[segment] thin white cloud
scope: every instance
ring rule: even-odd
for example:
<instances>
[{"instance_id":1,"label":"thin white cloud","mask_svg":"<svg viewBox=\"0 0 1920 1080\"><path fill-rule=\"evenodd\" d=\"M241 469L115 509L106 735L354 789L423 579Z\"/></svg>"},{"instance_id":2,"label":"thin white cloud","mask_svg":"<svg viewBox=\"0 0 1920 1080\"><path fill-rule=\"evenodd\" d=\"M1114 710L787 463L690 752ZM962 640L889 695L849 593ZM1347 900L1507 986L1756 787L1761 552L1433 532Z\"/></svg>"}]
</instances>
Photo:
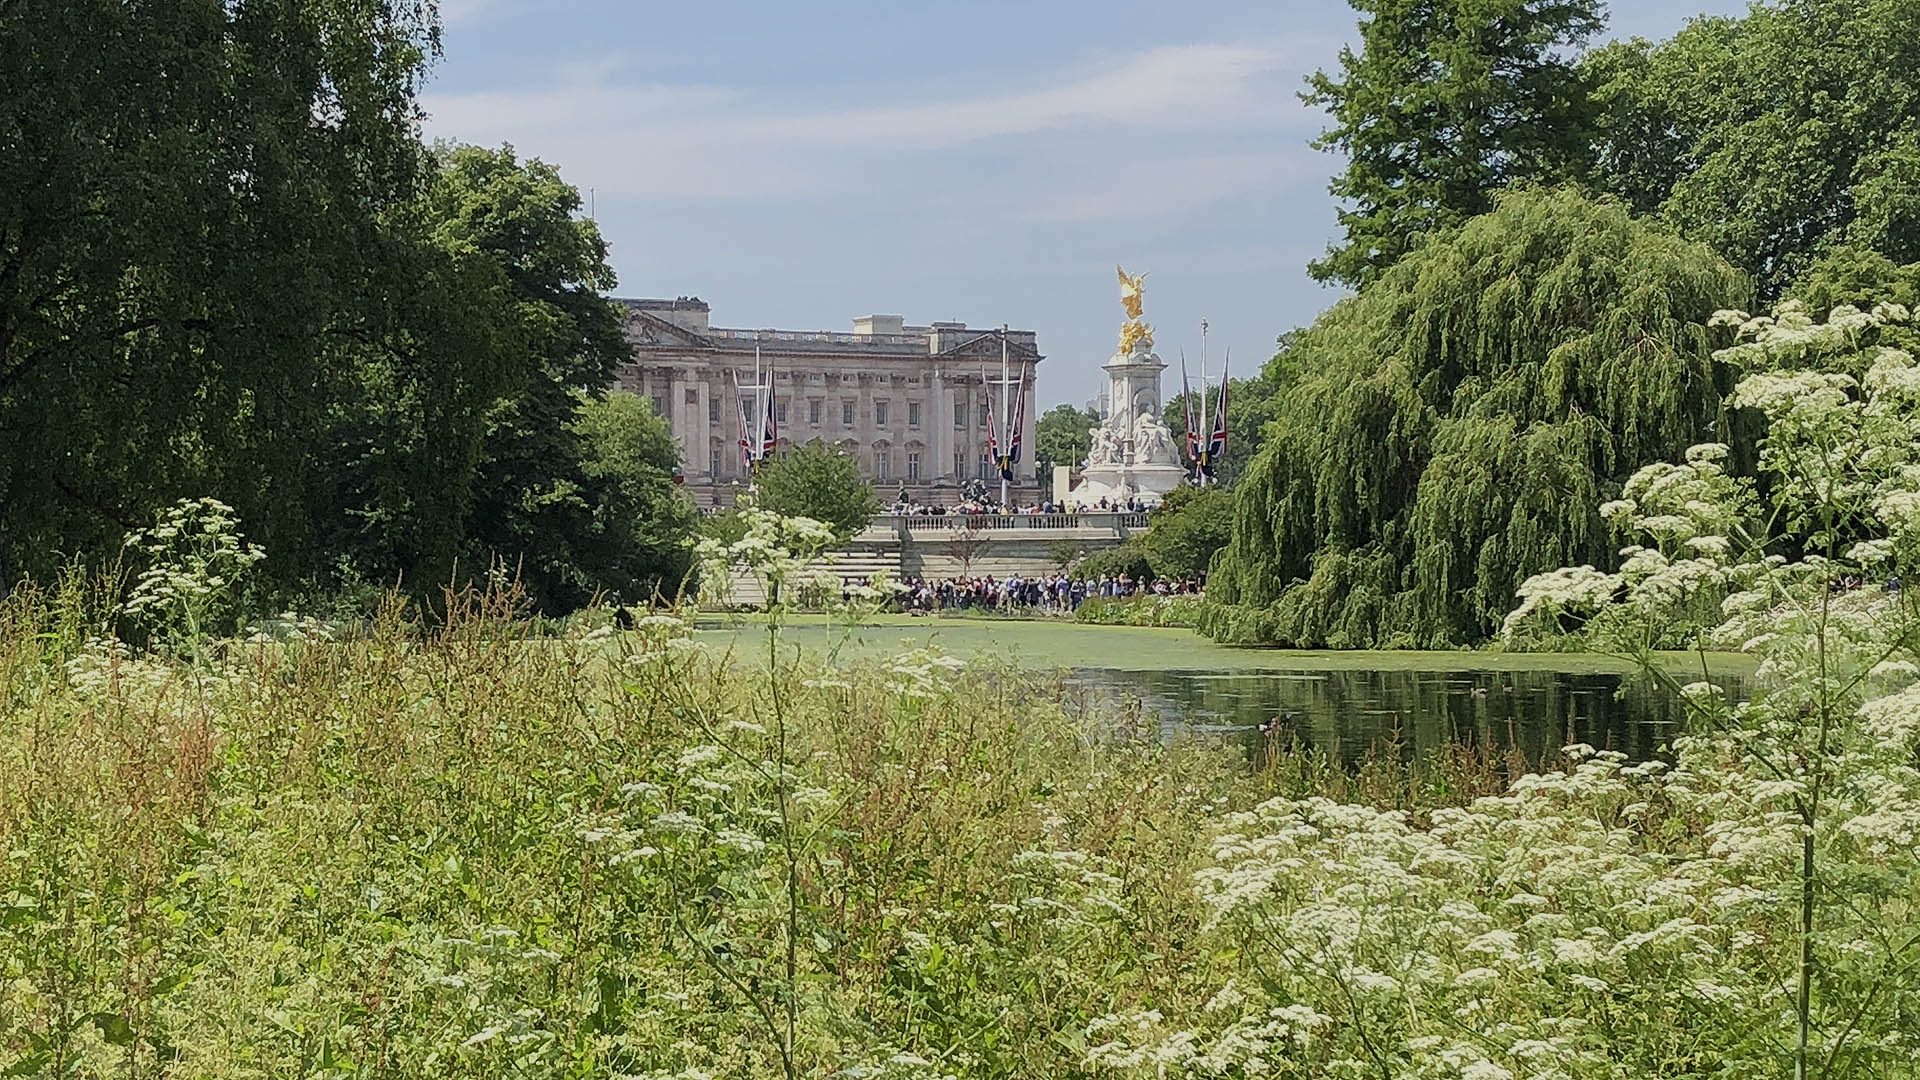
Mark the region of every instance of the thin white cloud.
<instances>
[{"instance_id":1,"label":"thin white cloud","mask_svg":"<svg viewBox=\"0 0 1920 1080\"><path fill-rule=\"evenodd\" d=\"M1283 67L1286 55L1277 49L1219 45L1193 45L1153 49L1108 68L1085 73L1060 85L1011 94L931 104L849 110L798 117L779 126L794 139L846 142L884 140L891 146L936 149L994 136L1031 133L1070 125L1091 123L1159 126L1192 124L1210 115L1238 116L1270 104L1251 92L1256 79Z\"/></svg>"},{"instance_id":2,"label":"thin white cloud","mask_svg":"<svg viewBox=\"0 0 1920 1080\"><path fill-rule=\"evenodd\" d=\"M619 83L611 66L576 66L550 84L536 89L429 96L432 135L488 144L506 142L561 165L573 181L606 197L654 201L768 200L867 192L890 185L905 199L1000 201L979 185L980 166L961 150L996 140L1029 141L1007 150L1010 171L994 176L995 184L1029 189L1025 215L1036 220L1081 220L1166 207L1231 194L1234 184L1270 180L1277 154L1229 155L1215 174L1154 159L1143 147L1148 140L1177 140L1196 132L1254 134L1271 147L1279 135L1304 157L1302 110L1292 94L1299 73L1277 46L1200 44L1157 48L1077 69L1019 90L908 104L805 109L776 104L767 91L718 86Z\"/></svg>"},{"instance_id":3,"label":"thin white cloud","mask_svg":"<svg viewBox=\"0 0 1920 1080\"><path fill-rule=\"evenodd\" d=\"M494 6L495 0L439 0L439 10L443 26L451 26L470 20Z\"/></svg>"}]
</instances>

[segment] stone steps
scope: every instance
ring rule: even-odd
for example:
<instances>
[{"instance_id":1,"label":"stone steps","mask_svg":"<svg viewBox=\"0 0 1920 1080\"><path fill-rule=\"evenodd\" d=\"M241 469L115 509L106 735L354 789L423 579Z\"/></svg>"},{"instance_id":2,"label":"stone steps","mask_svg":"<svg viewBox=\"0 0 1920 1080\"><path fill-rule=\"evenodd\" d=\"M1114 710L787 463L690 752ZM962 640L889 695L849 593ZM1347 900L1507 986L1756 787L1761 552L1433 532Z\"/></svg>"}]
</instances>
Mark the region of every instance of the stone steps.
<instances>
[{"instance_id":1,"label":"stone steps","mask_svg":"<svg viewBox=\"0 0 1920 1080\"><path fill-rule=\"evenodd\" d=\"M899 544L885 545L856 542L847 548L831 550L809 564L810 569L824 570L842 579L850 578L864 584L873 576L884 571L897 580L901 575L901 553ZM748 574L735 573L729 603L734 606L762 606L767 600L758 580Z\"/></svg>"}]
</instances>

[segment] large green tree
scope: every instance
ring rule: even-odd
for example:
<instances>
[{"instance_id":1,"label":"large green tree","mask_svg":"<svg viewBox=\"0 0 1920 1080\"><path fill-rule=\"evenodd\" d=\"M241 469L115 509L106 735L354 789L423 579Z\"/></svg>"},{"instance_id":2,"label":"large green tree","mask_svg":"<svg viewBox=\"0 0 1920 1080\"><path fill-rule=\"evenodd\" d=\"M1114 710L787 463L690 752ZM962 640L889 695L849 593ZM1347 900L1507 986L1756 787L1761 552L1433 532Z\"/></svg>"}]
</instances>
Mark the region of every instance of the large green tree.
<instances>
[{"instance_id":1,"label":"large green tree","mask_svg":"<svg viewBox=\"0 0 1920 1080\"><path fill-rule=\"evenodd\" d=\"M1659 213L1688 237L1706 242L1756 278L1761 299L1777 297L1819 257L1846 244L1872 250L1903 263L1920 260L1920 5L1908 0L1784 0L1754 6L1744 18L1698 18L1667 42L1620 42L1590 54L1581 66L1592 84L1597 120L1595 183L1623 198L1639 213Z\"/></svg>"},{"instance_id":2,"label":"large green tree","mask_svg":"<svg viewBox=\"0 0 1920 1080\"><path fill-rule=\"evenodd\" d=\"M580 390L599 391L611 382L617 365L631 355L615 307L603 295L614 283L605 243L593 222L580 216L580 194L549 165L536 159L519 160L510 146L497 149L462 146L441 152L440 175L428 194L424 215L432 242L452 257L478 256L498 267L502 282L502 333L506 354L502 391L488 408L467 533L468 562L502 560L514 566L537 599L565 608L616 582L598 580L586 567L596 539L596 506L581 470L587 451L576 419Z\"/></svg>"},{"instance_id":3,"label":"large green tree","mask_svg":"<svg viewBox=\"0 0 1920 1080\"><path fill-rule=\"evenodd\" d=\"M603 242L592 222L579 218L580 195L549 164L517 158L512 149L456 146L434 152L418 198L387 216L382 239L388 250L371 262L370 290L391 296L351 343L352 376L336 405L324 475L330 487L313 512L327 550L348 558L356 573L382 582L407 581L431 598L443 584L468 582L499 562L515 573L543 610L566 610L606 591L633 598L684 574L686 560L656 540L689 526L682 511L638 492L669 482L677 454L616 455L650 478L608 476L592 439L622 428L639 440L630 404L600 407L595 400L629 352L614 308L601 294L614 283ZM650 518L616 524L619 514L645 507Z\"/></svg>"},{"instance_id":4,"label":"large green tree","mask_svg":"<svg viewBox=\"0 0 1920 1080\"><path fill-rule=\"evenodd\" d=\"M597 396L582 393L572 428L582 447L579 469L584 501L590 517L575 539L575 587L581 591L604 591L628 600L643 600L653 595L674 596L691 566L691 539L700 521L693 501L673 478L680 461L680 448L664 419L657 416L643 398L631 393L615 392Z\"/></svg>"},{"instance_id":5,"label":"large green tree","mask_svg":"<svg viewBox=\"0 0 1920 1080\"><path fill-rule=\"evenodd\" d=\"M1494 192L1514 182L1555 180L1580 173L1587 157L1591 126L1586 80L1569 53L1602 26L1600 0L1350 0L1360 13L1360 50L1342 49L1338 73L1316 72L1303 99L1326 110L1334 121L1315 145L1349 158L1329 189L1343 204L1338 217L1345 236L1310 268L1319 279L1363 287L1431 236L1491 208Z\"/></svg>"},{"instance_id":6,"label":"large green tree","mask_svg":"<svg viewBox=\"0 0 1920 1080\"><path fill-rule=\"evenodd\" d=\"M1206 574L1214 555L1230 540L1233 511L1233 495L1227 488L1182 486L1167 493L1140 542L1155 575L1159 577L1182 579Z\"/></svg>"},{"instance_id":7,"label":"large green tree","mask_svg":"<svg viewBox=\"0 0 1920 1080\"><path fill-rule=\"evenodd\" d=\"M380 216L412 197L420 174L414 91L438 38L428 0L361 3L226 2L222 0L14 0L0 5L0 506L0 580L49 569L65 555L107 555L127 527L148 523L152 509L183 495L216 494L239 509L250 535L285 554L306 551L310 468L341 373L333 345L359 324L369 252L381 251Z\"/></svg>"},{"instance_id":8,"label":"large green tree","mask_svg":"<svg viewBox=\"0 0 1920 1080\"><path fill-rule=\"evenodd\" d=\"M1035 431L1035 462L1043 482L1050 480L1051 470L1056 465L1079 466L1091 450L1091 429L1099 425L1102 419L1097 410L1080 408L1063 403L1048 410L1037 419Z\"/></svg>"},{"instance_id":9,"label":"large green tree","mask_svg":"<svg viewBox=\"0 0 1920 1080\"><path fill-rule=\"evenodd\" d=\"M853 456L815 439L803 445L785 451L760 464L755 480L755 495L760 507L786 515L810 517L831 527L839 538L844 540L863 530L880 508L879 496L860 472L859 463Z\"/></svg>"},{"instance_id":10,"label":"large green tree","mask_svg":"<svg viewBox=\"0 0 1920 1080\"><path fill-rule=\"evenodd\" d=\"M1216 635L1310 646L1449 646L1484 640L1511 606L1514 590L1528 575L1563 564L1608 564L1617 555L1595 507L1635 468L1726 429L1719 405L1726 377L1711 365L1711 314L1749 301L1749 280L1705 247L1633 218L1616 202L1592 202L1573 192L1521 190L1502 195L1494 211L1426 244L1361 294L1338 303L1295 343L1307 374L1284 396L1266 443L1239 483L1232 540L1215 564L1207 629Z\"/></svg>"}]
</instances>

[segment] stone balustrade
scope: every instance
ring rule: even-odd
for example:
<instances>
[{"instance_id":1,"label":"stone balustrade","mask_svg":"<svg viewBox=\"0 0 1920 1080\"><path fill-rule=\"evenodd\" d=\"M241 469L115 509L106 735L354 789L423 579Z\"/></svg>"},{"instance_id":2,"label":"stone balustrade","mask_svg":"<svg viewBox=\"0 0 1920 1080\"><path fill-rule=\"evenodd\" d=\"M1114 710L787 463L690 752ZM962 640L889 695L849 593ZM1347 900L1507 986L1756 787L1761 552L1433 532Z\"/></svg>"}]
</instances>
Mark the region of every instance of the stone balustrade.
<instances>
[{"instance_id":1,"label":"stone balustrade","mask_svg":"<svg viewBox=\"0 0 1920 1080\"><path fill-rule=\"evenodd\" d=\"M1149 515L1143 512L1081 512L1048 514L1018 514L876 515L870 529L896 533L904 530L909 533L949 533L957 531L1061 530L1112 532L1121 536L1147 527Z\"/></svg>"}]
</instances>

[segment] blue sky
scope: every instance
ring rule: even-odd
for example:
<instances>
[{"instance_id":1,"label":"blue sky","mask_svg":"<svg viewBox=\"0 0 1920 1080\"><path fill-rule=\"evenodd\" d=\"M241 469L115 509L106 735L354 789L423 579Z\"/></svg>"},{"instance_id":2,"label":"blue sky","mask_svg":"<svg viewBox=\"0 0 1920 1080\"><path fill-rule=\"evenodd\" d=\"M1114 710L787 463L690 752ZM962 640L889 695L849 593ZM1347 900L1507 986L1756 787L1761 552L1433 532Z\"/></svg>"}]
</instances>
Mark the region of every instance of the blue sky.
<instances>
[{"instance_id":1,"label":"blue sky","mask_svg":"<svg viewBox=\"0 0 1920 1080\"><path fill-rule=\"evenodd\" d=\"M1037 330L1042 353L1040 403L1083 402L1105 383L1097 369L1113 349L1121 317L1113 266L1148 272L1146 307L1163 359L1198 361L1201 318L1207 319L1213 364L1231 346L1236 372L1252 372L1284 330L1307 323L1338 296L1304 273L1335 233L1328 179L1341 162L1308 146L1325 119L1295 97L1308 72L1335 65L1341 43L1354 39L1354 12L1335 0L1108 0L817 2L554 0L442 0L446 51L427 89L428 136L515 148L553 163L593 201L625 296L697 295L711 303L716 325L848 330L853 316L876 312ZM1744 0L1614 0L1608 36L1668 36L1695 12L1738 13Z\"/></svg>"}]
</instances>

